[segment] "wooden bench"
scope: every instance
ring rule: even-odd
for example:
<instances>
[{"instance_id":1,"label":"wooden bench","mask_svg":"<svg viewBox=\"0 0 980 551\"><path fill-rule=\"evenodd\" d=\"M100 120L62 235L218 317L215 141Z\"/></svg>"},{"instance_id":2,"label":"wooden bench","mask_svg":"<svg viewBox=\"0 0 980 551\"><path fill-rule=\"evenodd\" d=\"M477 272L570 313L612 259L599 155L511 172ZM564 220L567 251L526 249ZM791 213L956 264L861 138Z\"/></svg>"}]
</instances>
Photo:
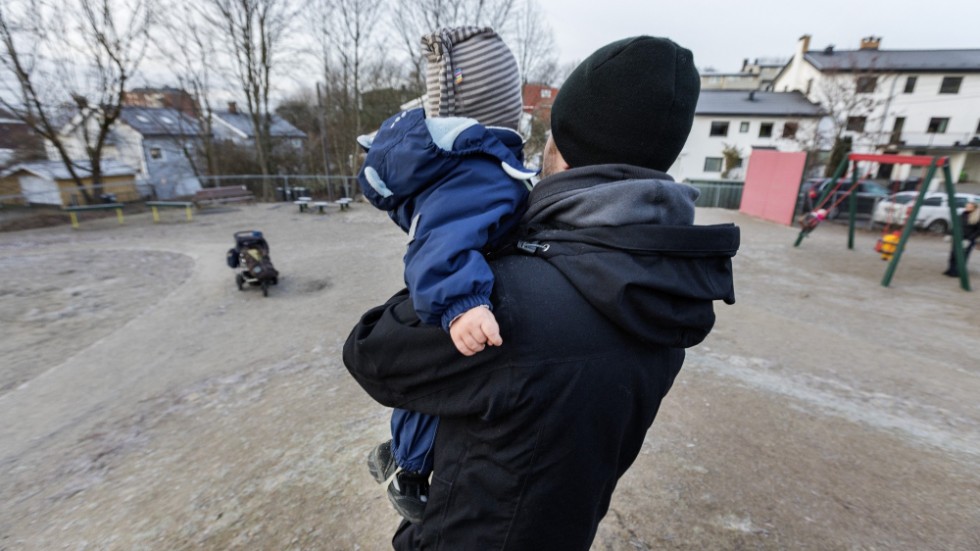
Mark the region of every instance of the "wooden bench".
<instances>
[{"instance_id":1,"label":"wooden bench","mask_svg":"<svg viewBox=\"0 0 980 551\"><path fill-rule=\"evenodd\" d=\"M253 193L247 190L245 186L230 186L209 188L205 188L195 193L193 201L198 207L211 204L219 204L239 202L254 202L255 200Z\"/></svg>"},{"instance_id":2,"label":"wooden bench","mask_svg":"<svg viewBox=\"0 0 980 551\"><path fill-rule=\"evenodd\" d=\"M106 204L71 206L63 207L63 209L69 213L72 227L76 229L79 228L78 218L76 213L86 211L94 211L115 209L119 223L123 224L124 220L123 213L123 204L119 203L108 203Z\"/></svg>"},{"instance_id":3,"label":"wooden bench","mask_svg":"<svg viewBox=\"0 0 980 551\"><path fill-rule=\"evenodd\" d=\"M184 208L186 213L186 217L188 221L192 221L192 212L190 208L194 206L194 202L184 201L149 201L144 204L151 208L154 223L159 222L159 217L158 208Z\"/></svg>"},{"instance_id":4,"label":"wooden bench","mask_svg":"<svg viewBox=\"0 0 980 551\"><path fill-rule=\"evenodd\" d=\"M337 199L336 203L340 208L340 210L347 210L352 202L352 199L347 197Z\"/></svg>"}]
</instances>

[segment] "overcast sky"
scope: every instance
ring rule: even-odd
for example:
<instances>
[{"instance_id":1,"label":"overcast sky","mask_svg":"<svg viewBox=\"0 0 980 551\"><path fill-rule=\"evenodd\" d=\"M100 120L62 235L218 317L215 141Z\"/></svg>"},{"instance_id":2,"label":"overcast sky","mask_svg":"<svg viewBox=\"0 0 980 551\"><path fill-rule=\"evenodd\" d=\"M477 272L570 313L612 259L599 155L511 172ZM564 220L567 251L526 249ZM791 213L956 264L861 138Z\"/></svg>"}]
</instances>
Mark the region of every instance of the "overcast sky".
<instances>
[{"instance_id":1,"label":"overcast sky","mask_svg":"<svg viewBox=\"0 0 980 551\"><path fill-rule=\"evenodd\" d=\"M811 49L821 49L830 44L839 49L857 49L861 37L873 35L882 37L881 49L980 49L980 0L828 0L810 1L788 0L670 0L538 0L553 31L562 62L580 61L600 46L620 38L642 34L667 37L693 51L696 65L701 69L711 67L720 72L734 72L740 70L743 58L791 57L797 41L802 34L811 34Z\"/></svg>"}]
</instances>

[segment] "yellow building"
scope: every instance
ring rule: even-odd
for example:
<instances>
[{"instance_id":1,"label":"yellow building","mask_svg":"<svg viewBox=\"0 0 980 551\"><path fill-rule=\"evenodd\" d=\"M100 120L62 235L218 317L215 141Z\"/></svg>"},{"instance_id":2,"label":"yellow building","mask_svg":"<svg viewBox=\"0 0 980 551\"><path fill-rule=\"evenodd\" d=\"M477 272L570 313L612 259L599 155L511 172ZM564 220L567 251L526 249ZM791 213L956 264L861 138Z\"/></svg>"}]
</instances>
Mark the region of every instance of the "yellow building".
<instances>
[{"instance_id":1,"label":"yellow building","mask_svg":"<svg viewBox=\"0 0 980 551\"><path fill-rule=\"evenodd\" d=\"M0 204L31 204L65 206L86 204L85 196L65 166L61 161L36 161L17 164L0 173ZM102 185L97 187L93 185L88 161L76 161L75 172L82 177L82 182L92 202L98 203L105 202L99 197L105 194L114 196L117 202L140 201L143 197L136 183L136 170L113 160L106 159L102 163Z\"/></svg>"}]
</instances>

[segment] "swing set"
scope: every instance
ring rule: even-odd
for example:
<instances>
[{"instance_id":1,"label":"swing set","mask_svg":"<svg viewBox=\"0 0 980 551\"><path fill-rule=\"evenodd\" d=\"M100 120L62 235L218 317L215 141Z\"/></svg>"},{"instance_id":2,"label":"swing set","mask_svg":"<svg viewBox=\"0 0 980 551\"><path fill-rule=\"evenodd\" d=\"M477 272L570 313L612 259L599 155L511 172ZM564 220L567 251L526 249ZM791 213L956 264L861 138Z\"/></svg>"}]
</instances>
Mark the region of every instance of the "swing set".
<instances>
[{"instance_id":1,"label":"swing set","mask_svg":"<svg viewBox=\"0 0 980 551\"><path fill-rule=\"evenodd\" d=\"M793 247L799 247L804 238L812 232L826 216L826 213L838 207L847 199L849 214L848 249L854 249L854 241L857 205L857 197L854 192L858 189L857 163L861 161L884 164L907 165L928 167L927 173L921 184L911 210L907 215L904 227L881 282L881 286L889 286L907 242L914 228L915 221L926 195L929 183L938 169L942 169L944 177L944 188L947 195L951 218L953 251L959 271L960 285L963 290L970 291L969 277L966 269L963 245L963 236L960 218L956 211L955 193L950 168L949 158L942 156L916 156L850 153L837 168L832 178L832 183L828 185L816 202L816 207L800 219L802 228ZM850 162L851 166L851 186L829 207L824 206L830 197L834 197L843 182L841 178Z\"/></svg>"}]
</instances>

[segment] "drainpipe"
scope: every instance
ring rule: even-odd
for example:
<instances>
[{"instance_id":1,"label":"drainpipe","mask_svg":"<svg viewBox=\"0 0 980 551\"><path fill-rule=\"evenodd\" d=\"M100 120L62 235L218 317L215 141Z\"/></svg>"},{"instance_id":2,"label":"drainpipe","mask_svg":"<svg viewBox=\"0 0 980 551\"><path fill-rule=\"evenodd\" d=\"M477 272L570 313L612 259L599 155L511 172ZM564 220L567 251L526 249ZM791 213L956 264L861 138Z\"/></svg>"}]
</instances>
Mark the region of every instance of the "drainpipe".
<instances>
[{"instance_id":1,"label":"drainpipe","mask_svg":"<svg viewBox=\"0 0 980 551\"><path fill-rule=\"evenodd\" d=\"M873 145L873 152L877 152L879 145L879 141L883 133L883 131L892 100L894 96L898 78L897 73L893 79L893 80L889 94L887 97L879 127L878 133Z\"/></svg>"}]
</instances>

